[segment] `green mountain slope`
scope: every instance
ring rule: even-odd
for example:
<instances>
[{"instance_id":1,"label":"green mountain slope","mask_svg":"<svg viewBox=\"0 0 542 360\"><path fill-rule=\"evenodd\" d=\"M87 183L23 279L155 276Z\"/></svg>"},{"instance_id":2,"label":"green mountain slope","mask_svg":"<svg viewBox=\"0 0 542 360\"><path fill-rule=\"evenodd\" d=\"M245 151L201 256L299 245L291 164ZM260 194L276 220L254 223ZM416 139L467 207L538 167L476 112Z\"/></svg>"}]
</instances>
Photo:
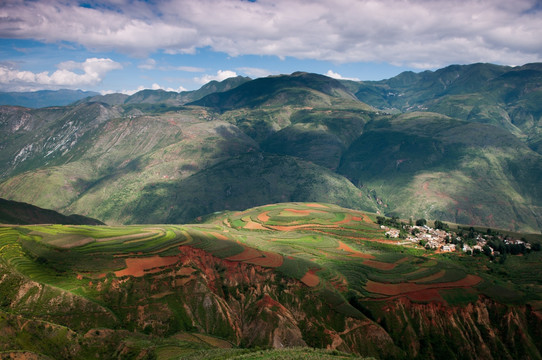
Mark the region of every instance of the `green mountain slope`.
<instances>
[{"instance_id":1,"label":"green mountain slope","mask_svg":"<svg viewBox=\"0 0 542 360\"><path fill-rule=\"evenodd\" d=\"M542 156L534 152L514 136L502 129L487 125L460 121L431 113L412 113L374 123L346 152L342 159L338 172L346 176L366 192L384 201L388 213L408 218L435 218L460 223L481 224L513 229L521 226L524 230L537 231L541 226L542 193L539 186L542 182Z\"/></svg>"},{"instance_id":2,"label":"green mountain slope","mask_svg":"<svg viewBox=\"0 0 542 360\"><path fill-rule=\"evenodd\" d=\"M407 72L390 79L376 82L347 83L348 88L362 101L381 109L397 109L401 111L417 111L421 110L435 112L463 120L492 124L501 127L525 140L532 148L540 153L542 106L542 64L528 64L516 67L509 67L490 64L473 64L471 65L454 65L433 72L427 71L418 74Z\"/></svg>"}]
</instances>

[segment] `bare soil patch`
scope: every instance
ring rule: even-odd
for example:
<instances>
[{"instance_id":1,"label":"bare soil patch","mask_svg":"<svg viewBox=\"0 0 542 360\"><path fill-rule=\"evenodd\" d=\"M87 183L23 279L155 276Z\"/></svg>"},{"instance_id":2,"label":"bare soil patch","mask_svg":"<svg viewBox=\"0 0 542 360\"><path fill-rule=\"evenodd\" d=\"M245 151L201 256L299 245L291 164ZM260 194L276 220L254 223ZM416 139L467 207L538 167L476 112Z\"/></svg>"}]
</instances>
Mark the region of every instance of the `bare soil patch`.
<instances>
[{"instance_id":1,"label":"bare soil patch","mask_svg":"<svg viewBox=\"0 0 542 360\"><path fill-rule=\"evenodd\" d=\"M246 225L242 228L246 229L251 230L270 230L261 224L251 220L246 223Z\"/></svg>"},{"instance_id":2,"label":"bare soil patch","mask_svg":"<svg viewBox=\"0 0 542 360\"><path fill-rule=\"evenodd\" d=\"M127 267L125 269L115 272L115 276L119 277L126 276L142 277L149 270L161 267L173 265L179 261L179 258L175 256L163 257L157 255L152 257L138 258L129 258L125 259Z\"/></svg>"},{"instance_id":3,"label":"bare soil patch","mask_svg":"<svg viewBox=\"0 0 542 360\"><path fill-rule=\"evenodd\" d=\"M244 251L239 254L226 258L226 260L244 262L265 267L279 267L283 262L283 257L280 255L272 252L262 251L252 248L248 247L244 247Z\"/></svg>"},{"instance_id":4,"label":"bare soil patch","mask_svg":"<svg viewBox=\"0 0 542 360\"><path fill-rule=\"evenodd\" d=\"M307 272L300 280L302 282L306 285L310 287L315 287L319 284L320 280L318 276L316 274L316 269L312 269L308 271Z\"/></svg>"},{"instance_id":5,"label":"bare soil patch","mask_svg":"<svg viewBox=\"0 0 542 360\"><path fill-rule=\"evenodd\" d=\"M259 218L257 219L263 223L264 223L268 222L270 218L268 215L269 211L265 211L267 212L260 213L257 218Z\"/></svg>"}]
</instances>

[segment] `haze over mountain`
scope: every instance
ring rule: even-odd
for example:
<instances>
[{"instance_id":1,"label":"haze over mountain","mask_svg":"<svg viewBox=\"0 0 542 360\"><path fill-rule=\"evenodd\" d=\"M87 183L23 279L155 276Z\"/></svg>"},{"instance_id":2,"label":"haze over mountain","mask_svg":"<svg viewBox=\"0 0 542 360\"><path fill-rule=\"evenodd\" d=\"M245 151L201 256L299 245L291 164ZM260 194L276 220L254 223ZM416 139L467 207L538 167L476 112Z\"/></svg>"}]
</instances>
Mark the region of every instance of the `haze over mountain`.
<instances>
[{"instance_id":1,"label":"haze over mountain","mask_svg":"<svg viewBox=\"0 0 542 360\"><path fill-rule=\"evenodd\" d=\"M84 98L99 95L98 93L90 91L74 90L69 90L66 89L62 90L43 90L32 92L0 92L0 105L9 105L26 107L31 108L37 108L53 106L62 106L67 105Z\"/></svg>"},{"instance_id":2,"label":"haze over mountain","mask_svg":"<svg viewBox=\"0 0 542 360\"><path fill-rule=\"evenodd\" d=\"M217 211L243 208L280 201L320 201L407 218L426 218L509 229L539 232L542 227L542 157L539 152L541 104L540 67L537 63L514 68L485 64L473 64L417 74L405 72L394 78L377 82L340 81L320 75L300 72L257 79L234 78L204 86L201 90L185 93L145 90L129 97L110 95L89 98L70 106L34 110L2 106L1 173L0 196L64 212L78 213L112 223L180 223Z\"/></svg>"}]
</instances>

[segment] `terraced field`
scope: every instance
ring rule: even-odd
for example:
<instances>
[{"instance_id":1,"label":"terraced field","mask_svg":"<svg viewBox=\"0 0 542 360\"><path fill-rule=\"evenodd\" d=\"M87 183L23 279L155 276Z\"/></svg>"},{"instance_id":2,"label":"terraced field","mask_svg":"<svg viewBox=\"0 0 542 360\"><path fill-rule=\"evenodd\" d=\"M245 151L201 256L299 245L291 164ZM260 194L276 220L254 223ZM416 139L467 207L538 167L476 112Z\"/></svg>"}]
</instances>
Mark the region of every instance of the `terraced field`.
<instances>
[{"instance_id":1,"label":"terraced field","mask_svg":"<svg viewBox=\"0 0 542 360\"><path fill-rule=\"evenodd\" d=\"M436 261L423 250L393 246L398 241L387 239L375 220L375 215L349 210L333 205L310 203L290 203L257 207L243 212L226 213L205 224L176 226L169 225L116 227L98 226L26 226L0 229L1 256L24 274L34 279L73 290L84 287L90 279L102 278L109 274L119 277L130 276L138 277L176 266L184 248L189 247L203 250L214 256L233 262L242 262L276 270L286 276L294 278L317 290L329 288L343 292L349 289L355 290L366 299L383 299L404 296L416 301L436 301L444 303L465 291L472 299L486 280L448 262ZM60 282L55 273L56 269L66 272ZM43 262L51 266L44 268ZM451 290L455 296L449 296Z\"/></svg>"},{"instance_id":2,"label":"terraced field","mask_svg":"<svg viewBox=\"0 0 542 360\"><path fill-rule=\"evenodd\" d=\"M368 314L373 316L391 302L402 299L421 304L436 304L449 307L472 304L485 297L508 304L529 303L537 310L542 302L540 286L531 281L504 281L503 270L479 258L456 254L436 254L414 246L406 247L399 244L400 240L390 240L375 222L376 215L342 208L334 205L311 203L286 203L262 206L241 212L228 212L216 214L205 223L184 225L149 225L114 227L53 225L0 227L0 249L1 263L37 283L51 285L101 304L104 300L103 290L108 286L121 287L129 281L147 281L150 285L148 296L152 303L163 301L171 302L177 288L187 286L201 278L203 271L215 292L228 291L226 283L213 280L216 275L206 273L196 262L207 263L219 272L249 268L240 266L254 266L298 283L323 300L337 313L347 317L362 319ZM529 258L508 261L514 268L513 276L520 279L522 273L530 273L533 267L540 267L539 255L533 253ZM264 307L280 313L281 305L270 299ZM219 259L223 265L209 263L211 258ZM255 275L241 274L246 277Z\"/></svg>"}]
</instances>

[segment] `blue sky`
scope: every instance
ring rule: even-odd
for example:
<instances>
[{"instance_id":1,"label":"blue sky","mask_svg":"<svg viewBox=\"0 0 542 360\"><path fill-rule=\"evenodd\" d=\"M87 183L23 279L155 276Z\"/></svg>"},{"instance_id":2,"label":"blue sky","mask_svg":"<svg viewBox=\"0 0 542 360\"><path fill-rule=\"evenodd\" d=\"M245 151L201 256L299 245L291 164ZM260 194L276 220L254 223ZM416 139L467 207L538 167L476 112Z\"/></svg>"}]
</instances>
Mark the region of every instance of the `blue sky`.
<instances>
[{"instance_id":1,"label":"blue sky","mask_svg":"<svg viewBox=\"0 0 542 360\"><path fill-rule=\"evenodd\" d=\"M177 91L197 89L210 80L219 80L238 75L256 77L304 71L314 72L334 77L362 80L378 80L392 77L406 70L419 71L436 69L452 64L488 62L506 65L517 65L542 61L542 8L540 0L314 0L159 0L149 1L127 0L91 1L50 0L44 1L0 0L0 91L29 91L66 88L98 91L103 93L116 92L132 93L142 88L159 88Z\"/></svg>"}]
</instances>

